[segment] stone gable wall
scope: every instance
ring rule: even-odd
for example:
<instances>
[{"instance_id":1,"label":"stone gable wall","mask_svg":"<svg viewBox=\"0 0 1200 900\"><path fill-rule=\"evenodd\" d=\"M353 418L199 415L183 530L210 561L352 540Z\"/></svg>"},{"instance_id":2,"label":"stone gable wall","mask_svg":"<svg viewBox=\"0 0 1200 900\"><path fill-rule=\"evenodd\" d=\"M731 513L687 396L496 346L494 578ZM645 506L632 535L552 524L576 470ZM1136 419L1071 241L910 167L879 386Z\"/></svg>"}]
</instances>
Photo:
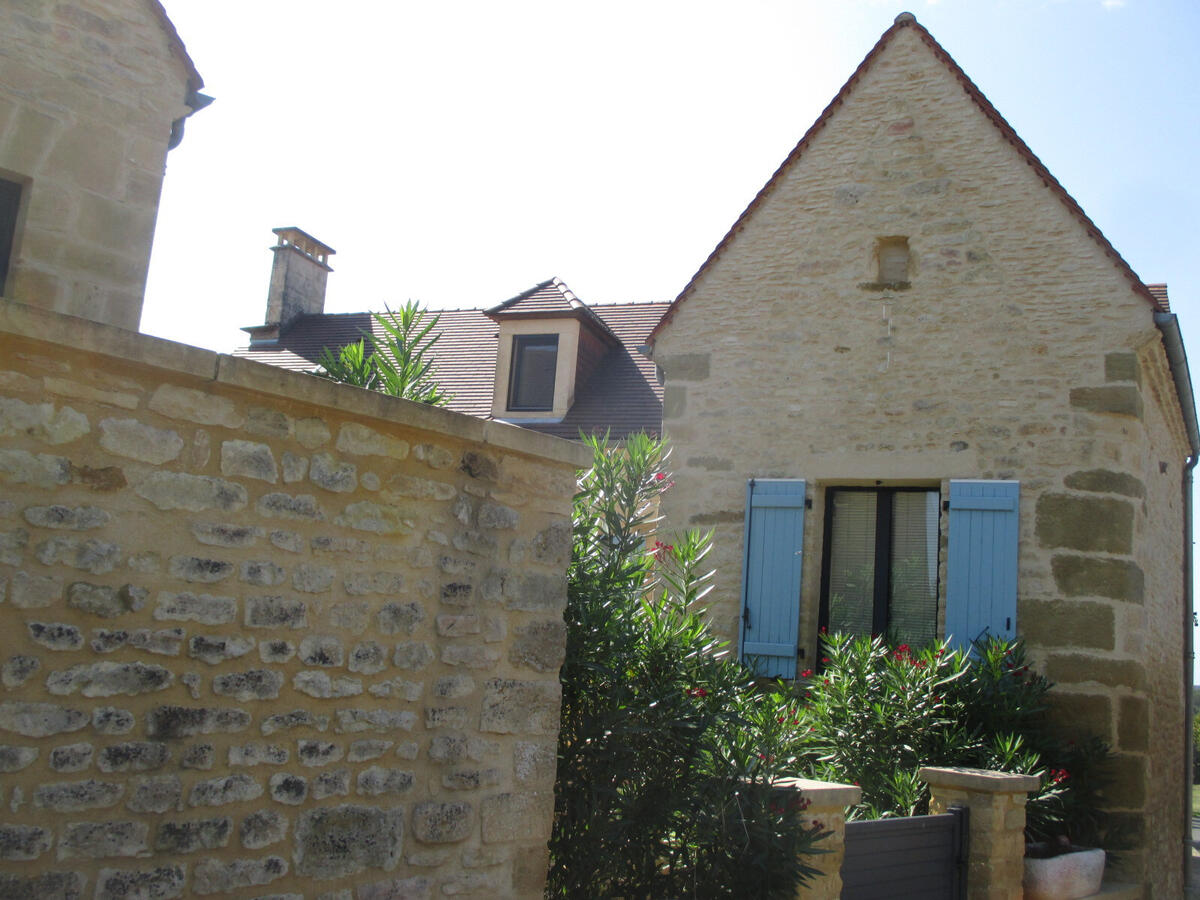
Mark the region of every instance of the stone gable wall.
<instances>
[{"instance_id":1,"label":"stone gable wall","mask_svg":"<svg viewBox=\"0 0 1200 900\"><path fill-rule=\"evenodd\" d=\"M1127 876L1154 882L1157 897L1178 895L1182 865L1183 610L1181 469L1189 447L1151 307L909 28L901 30L693 288L657 339L653 354L665 376L664 428L674 447L675 488L663 499L668 528L715 528L717 585L708 599L716 626L737 641L746 479L753 477L806 478L812 506L806 517L800 632L805 668L816 657L826 487L848 485L928 485L947 493L950 478L1015 479L1021 482L1017 628L1057 687L1062 725L1108 737L1118 752L1110 805L1130 828L1134 847L1121 854ZM907 236L911 257L908 283L878 283L874 253L879 240ZM945 584L945 514L941 582Z\"/></svg>"},{"instance_id":2,"label":"stone gable wall","mask_svg":"<svg viewBox=\"0 0 1200 900\"><path fill-rule=\"evenodd\" d=\"M587 451L566 442L6 302L0 305L0 822L0 896L172 897L209 895L327 897L541 896L552 809L571 494Z\"/></svg>"},{"instance_id":3,"label":"stone gable wall","mask_svg":"<svg viewBox=\"0 0 1200 900\"><path fill-rule=\"evenodd\" d=\"M0 4L0 32L4 37L4 51L0 58L0 177L24 184L23 210L4 296L41 307L137 329L172 122L186 114L187 73L181 60L171 51L165 30L146 0L11 0Z\"/></svg>"}]
</instances>

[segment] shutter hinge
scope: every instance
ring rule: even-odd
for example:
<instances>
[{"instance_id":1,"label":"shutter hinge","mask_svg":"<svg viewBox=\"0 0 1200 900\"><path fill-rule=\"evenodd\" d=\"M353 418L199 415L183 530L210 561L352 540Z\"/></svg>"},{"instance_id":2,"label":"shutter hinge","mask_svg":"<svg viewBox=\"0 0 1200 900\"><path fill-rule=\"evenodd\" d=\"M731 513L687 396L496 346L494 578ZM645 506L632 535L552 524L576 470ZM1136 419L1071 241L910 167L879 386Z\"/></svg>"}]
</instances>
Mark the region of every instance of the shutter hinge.
<instances>
[{"instance_id":1,"label":"shutter hinge","mask_svg":"<svg viewBox=\"0 0 1200 900\"><path fill-rule=\"evenodd\" d=\"M748 605L744 607L743 616L742 616L744 624L747 629L751 627L750 610Z\"/></svg>"},{"instance_id":2,"label":"shutter hinge","mask_svg":"<svg viewBox=\"0 0 1200 900\"><path fill-rule=\"evenodd\" d=\"M802 646L797 645L797 653L799 659L805 659L805 648L801 647Z\"/></svg>"},{"instance_id":3,"label":"shutter hinge","mask_svg":"<svg viewBox=\"0 0 1200 900\"><path fill-rule=\"evenodd\" d=\"M812 499L806 497L805 500L804 505L806 509L812 509L813 506Z\"/></svg>"},{"instance_id":4,"label":"shutter hinge","mask_svg":"<svg viewBox=\"0 0 1200 900\"><path fill-rule=\"evenodd\" d=\"M950 502L948 499L942 501L942 511L949 511L950 507Z\"/></svg>"}]
</instances>

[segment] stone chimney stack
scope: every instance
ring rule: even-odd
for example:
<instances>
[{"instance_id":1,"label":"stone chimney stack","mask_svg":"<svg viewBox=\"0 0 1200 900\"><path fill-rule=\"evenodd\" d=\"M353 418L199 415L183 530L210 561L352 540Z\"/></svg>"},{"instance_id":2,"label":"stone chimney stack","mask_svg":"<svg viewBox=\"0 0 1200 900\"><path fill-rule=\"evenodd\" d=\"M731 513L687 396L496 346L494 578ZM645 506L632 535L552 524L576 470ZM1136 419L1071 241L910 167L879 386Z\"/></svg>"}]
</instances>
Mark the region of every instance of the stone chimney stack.
<instances>
[{"instance_id":1,"label":"stone chimney stack","mask_svg":"<svg viewBox=\"0 0 1200 900\"><path fill-rule=\"evenodd\" d=\"M251 345L274 343L290 324L301 316L323 313L327 278L332 269L328 264L328 258L337 252L297 227L281 227L273 229L278 238L277 244L271 248L274 256L264 325L244 328L251 336Z\"/></svg>"}]
</instances>

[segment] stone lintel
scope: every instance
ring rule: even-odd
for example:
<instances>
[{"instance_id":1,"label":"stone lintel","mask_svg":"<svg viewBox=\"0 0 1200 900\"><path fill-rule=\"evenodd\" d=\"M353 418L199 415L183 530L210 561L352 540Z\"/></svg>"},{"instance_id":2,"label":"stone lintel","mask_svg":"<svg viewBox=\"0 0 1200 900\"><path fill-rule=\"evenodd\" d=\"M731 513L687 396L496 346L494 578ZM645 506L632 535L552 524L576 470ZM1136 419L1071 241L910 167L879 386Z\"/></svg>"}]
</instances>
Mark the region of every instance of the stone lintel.
<instances>
[{"instance_id":1,"label":"stone lintel","mask_svg":"<svg viewBox=\"0 0 1200 900\"><path fill-rule=\"evenodd\" d=\"M859 786L828 782L802 778L786 778L775 783L775 790L795 790L810 801L810 809L815 808L845 808L856 804L860 801L862 792Z\"/></svg>"},{"instance_id":2,"label":"stone lintel","mask_svg":"<svg viewBox=\"0 0 1200 900\"><path fill-rule=\"evenodd\" d=\"M964 767L920 767L918 776L932 787L955 788L968 791L984 793L1026 793L1036 790L1040 785L1040 779L1035 776L1011 774Z\"/></svg>"}]
</instances>

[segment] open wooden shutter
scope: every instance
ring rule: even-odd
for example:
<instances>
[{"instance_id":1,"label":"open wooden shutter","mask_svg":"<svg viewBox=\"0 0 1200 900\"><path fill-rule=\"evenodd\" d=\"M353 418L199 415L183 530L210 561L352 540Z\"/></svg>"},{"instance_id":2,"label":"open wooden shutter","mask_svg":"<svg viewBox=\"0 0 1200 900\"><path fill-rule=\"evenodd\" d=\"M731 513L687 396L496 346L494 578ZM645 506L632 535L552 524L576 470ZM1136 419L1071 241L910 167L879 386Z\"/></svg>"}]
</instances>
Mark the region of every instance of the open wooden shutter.
<instances>
[{"instance_id":1,"label":"open wooden shutter","mask_svg":"<svg viewBox=\"0 0 1200 900\"><path fill-rule=\"evenodd\" d=\"M991 636L1013 639L1016 633L1016 615L1019 517L1019 483L1014 481L955 481L950 482L947 589L946 596L946 636L956 648L969 649L972 642Z\"/></svg>"},{"instance_id":2,"label":"open wooden shutter","mask_svg":"<svg viewBox=\"0 0 1200 900\"><path fill-rule=\"evenodd\" d=\"M752 480L747 485L747 498L741 639L741 656L760 676L795 678L796 667L806 485L804 480Z\"/></svg>"}]
</instances>

